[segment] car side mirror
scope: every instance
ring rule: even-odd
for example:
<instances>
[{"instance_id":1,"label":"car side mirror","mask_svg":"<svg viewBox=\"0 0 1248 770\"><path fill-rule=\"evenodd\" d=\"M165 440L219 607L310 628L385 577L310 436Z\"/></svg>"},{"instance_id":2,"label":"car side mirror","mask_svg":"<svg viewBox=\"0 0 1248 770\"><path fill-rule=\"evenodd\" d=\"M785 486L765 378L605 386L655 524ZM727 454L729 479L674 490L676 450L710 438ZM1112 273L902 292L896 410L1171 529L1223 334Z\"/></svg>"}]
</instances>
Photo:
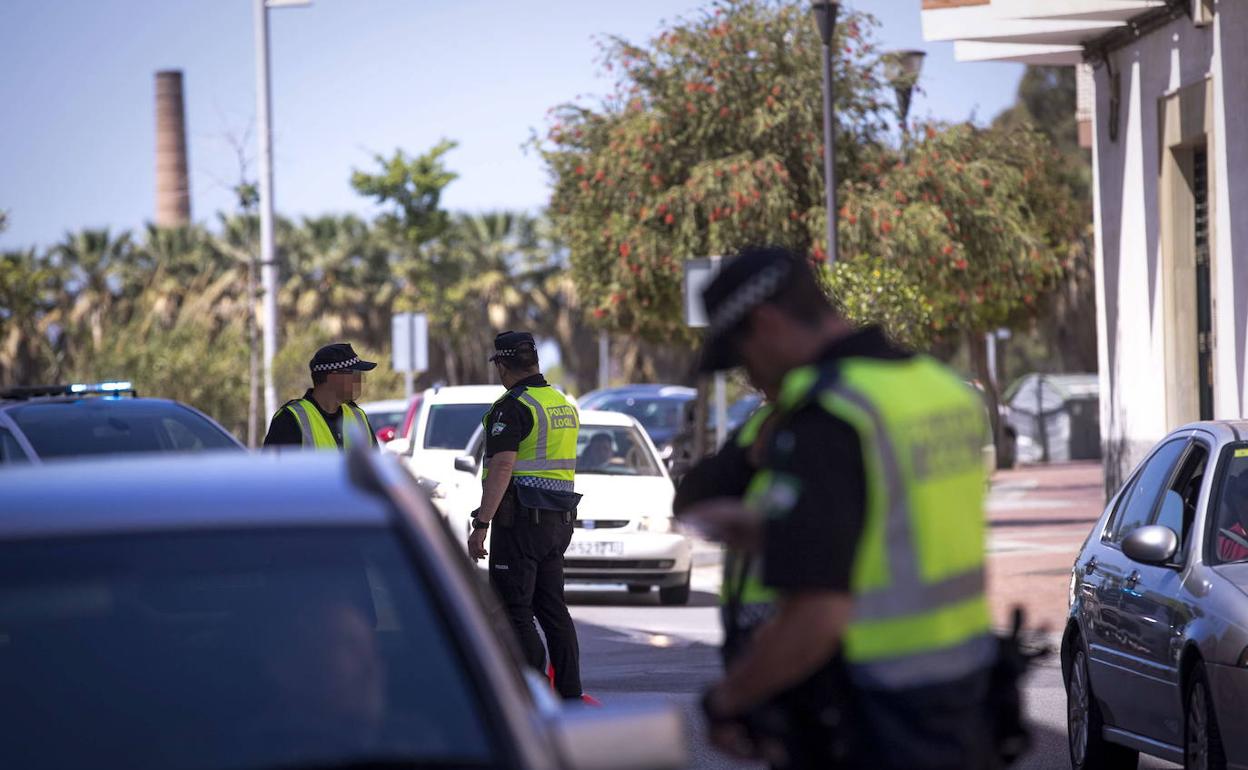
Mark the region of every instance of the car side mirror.
<instances>
[{"instance_id":1,"label":"car side mirror","mask_svg":"<svg viewBox=\"0 0 1248 770\"><path fill-rule=\"evenodd\" d=\"M1144 564L1163 565L1171 562L1178 549L1178 535L1170 528L1160 525L1150 525L1133 530L1122 542L1122 549L1125 555L1132 560Z\"/></svg>"},{"instance_id":2,"label":"car side mirror","mask_svg":"<svg viewBox=\"0 0 1248 770\"><path fill-rule=\"evenodd\" d=\"M470 455L455 457L454 464L454 468L459 471L475 475L478 469L478 465L474 457Z\"/></svg>"},{"instance_id":3,"label":"car side mirror","mask_svg":"<svg viewBox=\"0 0 1248 770\"><path fill-rule=\"evenodd\" d=\"M683 721L679 711L669 706L635 706L596 708L575 705L563 709L550 721L554 737L570 767L579 770L677 770L688 766L688 756Z\"/></svg>"}]
</instances>

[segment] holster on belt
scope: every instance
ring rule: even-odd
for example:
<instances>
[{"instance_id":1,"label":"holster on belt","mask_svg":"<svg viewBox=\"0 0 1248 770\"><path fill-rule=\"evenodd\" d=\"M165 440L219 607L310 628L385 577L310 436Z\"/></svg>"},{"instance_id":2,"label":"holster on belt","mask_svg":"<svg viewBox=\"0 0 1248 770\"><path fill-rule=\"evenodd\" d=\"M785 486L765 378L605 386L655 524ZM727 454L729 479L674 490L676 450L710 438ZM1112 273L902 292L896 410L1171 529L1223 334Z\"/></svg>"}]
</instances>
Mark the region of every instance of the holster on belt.
<instances>
[{"instance_id":1,"label":"holster on belt","mask_svg":"<svg viewBox=\"0 0 1248 770\"><path fill-rule=\"evenodd\" d=\"M570 492L560 492L513 484L508 488L508 494L514 502L518 516L534 524L557 522L568 524L575 520L577 508L581 495Z\"/></svg>"}]
</instances>

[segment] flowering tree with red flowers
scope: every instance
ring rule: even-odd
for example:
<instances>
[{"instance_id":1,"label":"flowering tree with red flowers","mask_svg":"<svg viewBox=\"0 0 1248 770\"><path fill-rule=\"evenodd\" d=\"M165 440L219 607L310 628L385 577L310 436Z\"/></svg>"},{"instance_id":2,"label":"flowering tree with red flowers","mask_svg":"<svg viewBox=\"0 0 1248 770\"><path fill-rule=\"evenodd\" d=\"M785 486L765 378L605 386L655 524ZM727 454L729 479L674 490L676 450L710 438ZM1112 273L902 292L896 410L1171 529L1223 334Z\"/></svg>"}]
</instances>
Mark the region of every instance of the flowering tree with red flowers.
<instances>
[{"instance_id":1,"label":"flowering tree with red flowers","mask_svg":"<svg viewBox=\"0 0 1248 770\"><path fill-rule=\"evenodd\" d=\"M604 46L604 66L619 75L616 92L597 106L565 105L555 110L549 133L539 146L555 183L549 214L568 245L579 297L601 326L653 339L687 339L681 311L682 260L726 253L747 243L779 243L824 262L824 198L820 45L808 4L781 0L719 0L696 18L678 21L644 47L613 38ZM1040 297L1062 277L1067 199L1057 181L1056 157L1042 135L1023 129L928 126L902 148L889 143L886 118L892 105L868 15L849 14L838 25L835 49L840 262L823 272L832 296L851 319L882 323L898 339L921 348L935 341L981 340L983 331L1016 325L1036 312ZM973 358L984 346L971 344Z\"/></svg>"},{"instance_id":2,"label":"flowering tree with red flowers","mask_svg":"<svg viewBox=\"0 0 1248 770\"><path fill-rule=\"evenodd\" d=\"M862 304L858 316L886 321L891 328L904 330L913 342L961 337L965 340L976 375L986 388L994 430L999 427L983 341L984 334L1000 327L1015 327L1036 314L1039 300L1059 283L1074 245L1068 238L1070 220L1078 216L1061 175L1062 158L1042 134L1028 129L979 128L966 124L942 128L928 126L903 159L891 160L886 167L866 167L873 181L851 183L838 219L839 242L848 259L829 272L834 295ZM865 270L881 273L893 297L910 293L922 298L898 322L883 316L891 305L872 306L862 284Z\"/></svg>"},{"instance_id":3,"label":"flowering tree with red flowers","mask_svg":"<svg viewBox=\"0 0 1248 770\"><path fill-rule=\"evenodd\" d=\"M595 107L574 104L557 107L546 140L538 144L555 182L549 213L568 244L580 299L602 326L650 338L678 339L686 335L681 308L682 262L688 258L721 254L747 243L778 243L823 260L823 193L820 42L807 5L766 0L720 0L696 18L679 20L645 46L611 38L603 47L604 68L619 75L616 92ZM839 177L851 183L867 182L862 169L883 163L888 151L882 142L889 103L880 76L869 16L854 14L842 17L835 42L838 128L836 155Z\"/></svg>"}]
</instances>

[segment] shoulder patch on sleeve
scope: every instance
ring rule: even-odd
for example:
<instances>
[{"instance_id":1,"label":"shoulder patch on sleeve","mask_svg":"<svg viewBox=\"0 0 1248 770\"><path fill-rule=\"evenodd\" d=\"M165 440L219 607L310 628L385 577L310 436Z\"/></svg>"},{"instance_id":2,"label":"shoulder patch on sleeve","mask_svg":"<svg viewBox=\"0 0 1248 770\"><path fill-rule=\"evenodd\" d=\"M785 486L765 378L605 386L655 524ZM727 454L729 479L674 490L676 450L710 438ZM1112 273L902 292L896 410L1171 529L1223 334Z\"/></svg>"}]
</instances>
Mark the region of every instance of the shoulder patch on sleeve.
<instances>
[{"instance_id":1,"label":"shoulder patch on sleeve","mask_svg":"<svg viewBox=\"0 0 1248 770\"><path fill-rule=\"evenodd\" d=\"M507 428L507 424L501 421L497 421L491 426L490 434L492 437L496 437L502 434Z\"/></svg>"}]
</instances>

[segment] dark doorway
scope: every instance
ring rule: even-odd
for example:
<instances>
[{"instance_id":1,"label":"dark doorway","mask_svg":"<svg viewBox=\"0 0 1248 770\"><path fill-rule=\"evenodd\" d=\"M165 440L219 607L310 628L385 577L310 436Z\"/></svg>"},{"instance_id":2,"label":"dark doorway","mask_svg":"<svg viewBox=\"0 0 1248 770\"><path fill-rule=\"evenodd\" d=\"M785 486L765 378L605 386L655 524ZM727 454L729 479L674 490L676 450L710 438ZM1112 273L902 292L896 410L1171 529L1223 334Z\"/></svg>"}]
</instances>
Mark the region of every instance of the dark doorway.
<instances>
[{"instance_id":1,"label":"dark doorway","mask_svg":"<svg viewBox=\"0 0 1248 770\"><path fill-rule=\"evenodd\" d=\"M1195 206L1194 227L1197 341L1199 414L1201 420L1213 420L1213 363L1212 310L1210 264L1210 220L1208 186L1208 168L1207 147L1201 146L1193 151L1193 197Z\"/></svg>"}]
</instances>

